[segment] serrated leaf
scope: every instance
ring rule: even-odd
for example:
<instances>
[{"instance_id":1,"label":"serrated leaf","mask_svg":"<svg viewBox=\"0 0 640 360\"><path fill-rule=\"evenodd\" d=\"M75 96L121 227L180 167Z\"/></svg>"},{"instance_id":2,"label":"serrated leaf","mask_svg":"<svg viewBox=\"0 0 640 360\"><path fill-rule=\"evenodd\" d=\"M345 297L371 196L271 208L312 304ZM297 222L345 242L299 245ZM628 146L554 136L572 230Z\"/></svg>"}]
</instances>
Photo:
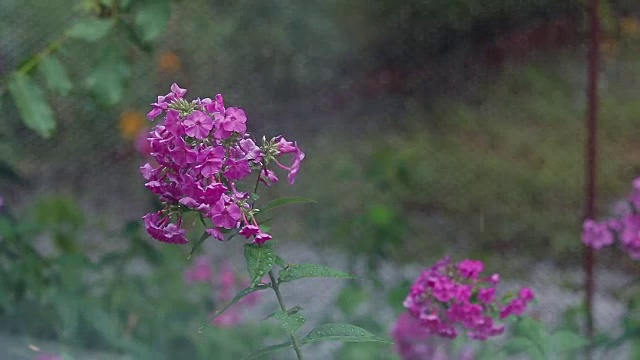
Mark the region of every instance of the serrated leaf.
<instances>
[{"instance_id":1,"label":"serrated leaf","mask_svg":"<svg viewBox=\"0 0 640 360\"><path fill-rule=\"evenodd\" d=\"M573 332L566 330L560 330L552 335L549 340L551 348L554 354L558 354L567 351L578 349L587 345L588 341L583 337Z\"/></svg>"},{"instance_id":2,"label":"serrated leaf","mask_svg":"<svg viewBox=\"0 0 640 360\"><path fill-rule=\"evenodd\" d=\"M155 39L164 31L171 14L171 6L169 0L147 0L141 2L135 15L134 23L137 31L139 33L140 37L143 42L149 42Z\"/></svg>"},{"instance_id":3,"label":"serrated leaf","mask_svg":"<svg viewBox=\"0 0 640 360\"><path fill-rule=\"evenodd\" d=\"M270 315L271 318L278 320L283 327L288 333L293 334L305 323L306 319L302 314L296 312L292 313L288 312L278 311Z\"/></svg>"},{"instance_id":4,"label":"serrated leaf","mask_svg":"<svg viewBox=\"0 0 640 360\"><path fill-rule=\"evenodd\" d=\"M288 262L278 255L276 255L275 264L281 267L281 268L285 268L288 266Z\"/></svg>"},{"instance_id":5,"label":"serrated leaf","mask_svg":"<svg viewBox=\"0 0 640 360\"><path fill-rule=\"evenodd\" d=\"M38 67L46 81L48 89L57 92L62 95L67 95L72 88L72 85L65 68L53 54L48 56L44 57Z\"/></svg>"},{"instance_id":6,"label":"serrated leaf","mask_svg":"<svg viewBox=\"0 0 640 360\"><path fill-rule=\"evenodd\" d=\"M316 201L311 199L300 197L285 197L281 198L275 199L266 204L264 207L260 208L260 213L264 213L275 208L286 205L290 204L299 203L315 203Z\"/></svg>"},{"instance_id":7,"label":"serrated leaf","mask_svg":"<svg viewBox=\"0 0 640 360\"><path fill-rule=\"evenodd\" d=\"M346 279L352 279L356 277L351 274L320 265L310 264L290 264L287 268L280 271L279 276L279 282L288 282L307 277L326 277Z\"/></svg>"},{"instance_id":8,"label":"serrated leaf","mask_svg":"<svg viewBox=\"0 0 640 360\"><path fill-rule=\"evenodd\" d=\"M25 125L35 131L43 137L48 138L52 134L56 127L56 123L51 109L40 88L33 82L29 76L19 73L15 73L8 86L9 91L16 105Z\"/></svg>"},{"instance_id":9,"label":"serrated leaf","mask_svg":"<svg viewBox=\"0 0 640 360\"><path fill-rule=\"evenodd\" d=\"M252 244L246 244L244 248L244 254L247 264L247 268L249 273L252 287L259 284L262 279L271 269L275 263L276 256L275 252L271 246L266 244L262 245Z\"/></svg>"},{"instance_id":10,"label":"serrated leaf","mask_svg":"<svg viewBox=\"0 0 640 360\"><path fill-rule=\"evenodd\" d=\"M268 346L253 352L242 359L243 360L251 360L256 359L266 354L282 349L290 347L292 347L292 344L287 342L288 343L283 343L275 345Z\"/></svg>"},{"instance_id":11,"label":"serrated leaf","mask_svg":"<svg viewBox=\"0 0 640 360\"><path fill-rule=\"evenodd\" d=\"M114 24L114 21L110 19L86 19L75 24L70 28L66 32L69 37L80 39L90 42L94 42L101 39L110 32Z\"/></svg>"},{"instance_id":12,"label":"serrated leaf","mask_svg":"<svg viewBox=\"0 0 640 360\"><path fill-rule=\"evenodd\" d=\"M130 74L130 69L123 55L118 48L112 46L102 58L93 71L86 79L86 85L99 103L106 106L110 106L114 105L120 101L124 94L127 80Z\"/></svg>"},{"instance_id":13,"label":"serrated leaf","mask_svg":"<svg viewBox=\"0 0 640 360\"><path fill-rule=\"evenodd\" d=\"M262 290L270 288L270 286L265 284L258 284L260 285L253 286L242 290L237 293L233 299L222 308L214 313L214 314L211 318L211 320L215 319L232 306L240 300L251 293Z\"/></svg>"},{"instance_id":14,"label":"serrated leaf","mask_svg":"<svg viewBox=\"0 0 640 360\"><path fill-rule=\"evenodd\" d=\"M324 341L360 342L377 342L391 344L392 342L388 340L370 333L366 330L354 325L341 323L327 323L319 326L312 330L301 342L303 344L307 344L315 342Z\"/></svg>"}]
</instances>

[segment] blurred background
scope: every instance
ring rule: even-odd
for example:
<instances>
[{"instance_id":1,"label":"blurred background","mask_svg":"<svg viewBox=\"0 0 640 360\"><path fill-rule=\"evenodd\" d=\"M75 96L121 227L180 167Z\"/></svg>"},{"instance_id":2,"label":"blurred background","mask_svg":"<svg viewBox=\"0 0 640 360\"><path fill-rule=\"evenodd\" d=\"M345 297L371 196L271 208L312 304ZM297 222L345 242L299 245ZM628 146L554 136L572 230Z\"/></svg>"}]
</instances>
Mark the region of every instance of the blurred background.
<instances>
[{"instance_id":1,"label":"blurred background","mask_svg":"<svg viewBox=\"0 0 640 360\"><path fill-rule=\"evenodd\" d=\"M224 94L226 103L246 110L250 132L296 140L307 155L295 186L280 185L265 191L263 198L286 195L312 198L318 202L280 210L271 230L280 248L291 255L287 260L316 259L356 273L365 280L339 288L310 307L320 319L348 318L386 335L418 270L444 255L485 260L490 268L524 280L538 264L571 271L583 262L579 235L583 209L587 16L581 0L443 0L399 2L387 0L160 1L142 0L3 0L0 4L0 268L0 307L1 359L32 359L49 351L79 358L196 358L237 359L281 334L275 324L253 321L231 326L202 326L218 300L204 284L190 284L182 274L194 265L187 248L157 244L141 230L140 217L157 207L137 169L146 161L139 144L151 125L144 116L158 95L167 93L172 82L189 89L188 98ZM632 0L602 1L599 155L597 210L606 215L640 172L640 4ZM239 284L244 273L240 244L208 242L201 252L211 261L215 277L223 273L222 263L236 270ZM362 345L327 348L327 359L392 359L391 349ZM604 254L600 266L635 275L639 270L631 261ZM373 294L379 294L381 310L366 307ZM338 310L327 310L337 300ZM246 315L256 309L247 304Z\"/></svg>"}]
</instances>

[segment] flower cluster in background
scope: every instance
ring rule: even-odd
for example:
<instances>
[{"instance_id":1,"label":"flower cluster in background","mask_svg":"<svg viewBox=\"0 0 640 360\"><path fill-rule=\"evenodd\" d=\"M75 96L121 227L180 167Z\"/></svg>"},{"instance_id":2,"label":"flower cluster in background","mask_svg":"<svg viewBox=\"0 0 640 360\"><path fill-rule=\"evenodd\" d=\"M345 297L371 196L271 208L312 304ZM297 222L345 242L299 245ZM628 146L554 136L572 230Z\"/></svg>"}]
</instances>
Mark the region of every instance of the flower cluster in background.
<instances>
[{"instance_id":1,"label":"flower cluster in background","mask_svg":"<svg viewBox=\"0 0 640 360\"><path fill-rule=\"evenodd\" d=\"M267 166L274 164L287 171L289 183L293 184L305 154L293 143L280 136L270 139L263 138L260 147L247 131L245 111L236 107L225 107L223 97L219 94L214 97L189 101L184 98L187 91L174 83L169 94L158 97L147 117L151 120L164 114L164 121L155 125L147 137L152 161L140 167L146 182L145 186L159 197L165 207L161 211L143 216L145 227L154 239L164 242L180 244L188 242L182 224L182 214L187 211L198 212L202 220L209 219L213 225L208 225L207 234L219 240L225 240L225 233L232 231L260 244L272 239L270 235L262 231L255 217L259 210L253 207L253 198L250 192L239 188L239 182L253 174L257 175L250 191L255 192L259 181L268 186L278 181L277 174ZM285 153L294 155L290 166L284 165L280 159Z\"/></svg>"},{"instance_id":2,"label":"flower cluster in background","mask_svg":"<svg viewBox=\"0 0 640 360\"><path fill-rule=\"evenodd\" d=\"M432 332L421 324L421 321L416 318L409 313L405 312L399 316L392 330L392 336L394 340L396 352L401 356L402 360L422 360L426 359L435 360L451 360L455 359L462 360L471 360L475 359L472 347L464 347L457 356L452 355L451 342L438 342L438 338L433 336Z\"/></svg>"},{"instance_id":3,"label":"flower cluster in background","mask_svg":"<svg viewBox=\"0 0 640 360\"><path fill-rule=\"evenodd\" d=\"M213 293L213 302L216 306L220 306L232 300L235 295L240 289L245 288L249 285L249 281L238 276L229 262L222 263L216 274L210 261L204 256L200 256L194 260L193 265L184 271L184 279L185 283L190 284L200 283L209 284ZM213 319L212 324L219 326L233 326L241 323L244 319L244 310L257 304L260 298L261 294L257 292L253 292L240 300L231 308Z\"/></svg>"},{"instance_id":4,"label":"flower cluster in background","mask_svg":"<svg viewBox=\"0 0 640 360\"><path fill-rule=\"evenodd\" d=\"M640 178L633 180L633 187L631 193L616 206L616 210L614 216L600 221L596 221L592 219L586 219L583 224L582 239L584 244L598 250L613 245L617 242L620 247L634 260L640 260Z\"/></svg>"},{"instance_id":5,"label":"flower cluster in background","mask_svg":"<svg viewBox=\"0 0 640 360\"><path fill-rule=\"evenodd\" d=\"M484 269L484 265L481 261L473 260L464 260L455 264L447 257L428 269L424 270L411 287L408 297L404 300L404 305L410 315L419 321L421 331L427 334L437 335L448 338L455 338L458 334L458 328L464 328L469 338L483 341L489 337L504 333L504 325L498 323L497 319L504 319L511 315L519 316L523 314L527 306L534 298L533 290L526 288L521 289L516 297L508 296L500 298L496 297L496 287L499 281L499 274L494 274L485 278L480 276Z\"/></svg>"}]
</instances>

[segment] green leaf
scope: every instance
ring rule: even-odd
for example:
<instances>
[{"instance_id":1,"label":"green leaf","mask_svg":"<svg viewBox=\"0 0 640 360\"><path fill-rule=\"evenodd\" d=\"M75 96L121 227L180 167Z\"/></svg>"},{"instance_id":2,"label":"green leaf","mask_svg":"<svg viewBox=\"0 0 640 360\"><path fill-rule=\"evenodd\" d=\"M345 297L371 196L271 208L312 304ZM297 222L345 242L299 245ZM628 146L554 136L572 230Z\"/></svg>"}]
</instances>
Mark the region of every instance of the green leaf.
<instances>
[{"instance_id":1,"label":"green leaf","mask_svg":"<svg viewBox=\"0 0 640 360\"><path fill-rule=\"evenodd\" d=\"M307 277L326 277L348 279L356 278L354 275L327 267L326 266L310 264L290 264L287 268L280 271L279 274L279 282L288 282Z\"/></svg>"},{"instance_id":2,"label":"green leaf","mask_svg":"<svg viewBox=\"0 0 640 360\"><path fill-rule=\"evenodd\" d=\"M554 354L558 355L564 352L578 349L583 347L587 345L588 341L583 337L571 331L565 330L561 330L554 333L549 339L551 348Z\"/></svg>"},{"instance_id":3,"label":"green leaf","mask_svg":"<svg viewBox=\"0 0 640 360\"><path fill-rule=\"evenodd\" d=\"M288 333L293 334L305 323L306 319L302 314L295 312L288 312L278 311L268 316L271 318L277 319L280 323Z\"/></svg>"},{"instance_id":4,"label":"green leaf","mask_svg":"<svg viewBox=\"0 0 640 360\"><path fill-rule=\"evenodd\" d=\"M527 338L523 337L515 337L510 339L505 345L503 349L509 354L511 355L524 353L530 356L530 359L533 360L543 359L544 356L541 351L539 347L531 340Z\"/></svg>"},{"instance_id":5,"label":"green leaf","mask_svg":"<svg viewBox=\"0 0 640 360\"><path fill-rule=\"evenodd\" d=\"M277 255L276 254L275 264L282 268L286 268L288 266L288 262L281 257Z\"/></svg>"},{"instance_id":6,"label":"green leaf","mask_svg":"<svg viewBox=\"0 0 640 360\"><path fill-rule=\"evenodd\" d=\"M102 58L93 71L86 79L86 85L99 103L106 106L110 106L114 105L120 101L124 94L127 80L130 74L130 69L123 55L117 47L111 47Z\"/></svg>"},{"instance_id":7,"label":"green leaf","mask_svg":"<svg viewBox=\"0 0 640 360\"><path fill-rule=\"evenodd\" d=\"M232 306L240 300L251 293L262 290L270 288L270 285L262 284L258 284L260 285L253 286L242 290L238 292L234 298L221 309L215 312L211 320L215 319Z\"/></svg>"},{"instance_id":8,"label":"green leaf","mask_svg":"<svg viewBox=\"0 0 640 360\"><path fill-rule=\"evenodd\" d=\"M337 304L340 310L347 315L354 315L356 310L370 298L368 294L361 286L352 285L348 286L345 286L340 292L337 299ZM406 293L405 296L406 299Z\"/></svg>"},{"instance_id":9,"label":"green leaf","mask_svg":"<svg viewBox=\"0 0 640 360\"><path fill-rule=\"evenodd\" d=\"M284 197L286 198L281 198L273 200L266 204L264 207L260 208L260 213L264 213L272 209L289 204L300 203L315 203L316 201L311 199L300 197Z\"/></svg>"},{"instance_id":10,"label":"green leaf","mask_svg":"<svg viewBox=\"0 0 640 360\"><path fill-rule=\"evenodd\" d=\"M48 56L44 57L39 65L39 69L46 80L48 89L57 92L62 95L67 95L72 88L72 85L65 68L53 54Z\"/></svg>"},{"instance_id":11,"label":"green leaf","mask_svg":"<svg viewBox=\"0 0 640 360\"><path fill-rule=\"evenodd\" d=\"M339 323L327 323L319 326L312 330L301 342L303 344L307 344L315 342L324 341L360 342L377 342L391 344L392 342L388 340L372 334L369 332L355 325Z\"/></svg>"},{"instance_id":12,"label":"green leaf","mask_svg":"<svg viewBox=\"0 0 640 360\"><path fill-rule=\"evenodd\" d=\"M75 24L70 28L66 32L69 37L80 39L90 42L94 42L102 38L109 33L114 24L114 21L110 19L86 19Z\"/></svg>"},{"instance_id":13,"label":"green leaf","mask_svg":"<svg viewBox=\"0 0 640 360\"><path fill-rule=\"evenodd\" d=\"M283 343L275 345L268 346L251 353L242 359L243 360L249 360L256 359L266 354L282 349L290 347L292 347L292 343L286 342L288 343Z\"/></svg>"},{"instance_id":14,"label":"green leaf","mask_svg":"<svg viewBox=\"0 0 640 360\"><path fill-rule=\"evenodd\" d=\"M31 80L29 76L19 73L15 73L8 86L9 91L16 105L25 125L35 131L41 136L47 138L51 136L56 127L56 123L51 109L40 88Z\"/></svg>"},{"instance_id":15,"label":"green leaf","mask_svg":"<svg viewBox=\"0 0 640 360\"><path fill-rule=\"evenodd\" d=\"M276 254L272 247L269 245L246 244L244 248L244 255L247 263L247 267L250 277L252 287L259 284L262 279L271 269L275 265Z\"/></svg>"},{"instance_id":16,"label":"green leaf","mask_svg":"<svg viewBox=\"0 0 640 360\"><path fill-rule=\"evenodd\" d=\"M142 41L145 42L150 42L159 36L164 30L167 24L171 14L171 8L169 0L147 0L141 2L137 12L136 12L134 21L136 29L139 34Z\"/></svg>"}]
</instances>

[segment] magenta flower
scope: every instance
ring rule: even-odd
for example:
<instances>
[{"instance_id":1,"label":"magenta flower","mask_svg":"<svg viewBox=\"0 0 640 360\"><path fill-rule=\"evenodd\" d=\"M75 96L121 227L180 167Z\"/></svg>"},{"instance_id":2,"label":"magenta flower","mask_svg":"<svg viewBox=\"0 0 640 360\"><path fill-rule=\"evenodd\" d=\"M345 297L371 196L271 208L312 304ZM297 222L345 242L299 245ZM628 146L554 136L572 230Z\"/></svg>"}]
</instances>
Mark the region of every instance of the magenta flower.
<instances>
[{"instance_id":1,"label":"magenta flower","mask_svg":"<svg viewBox=\"0 0 640 360\"><path fill-rule=\"evenodd\" d=\"M463 260L458 264L458 268L462 276L467 278L474 279L478 278L478 274L484 270L484 266L481 261L471 260Z\"/></svg>"},{"instance_id":2,"label":"magenta flower","mask_svg":"<svg viewBox=\"0 0 640 360\"><path fill-rule=\"evenodd\" d=\"M192 266L185 270L184 277L184 281L188 284L202 282L206 283L213 281L213 270L210 260L204 256L199 256L201 257L196 258Z\"/></svg>"},{"instance_id":3,"label":"magenta flower","mask_svg":"<svg viewBox=\"0 0 640 360\"><path fill-rule=\"evenodd\" d=\"M224 199L228 196L224 196L219 200L217 201L212 210L213 215L212 215L211 219L214 224L219 227L229 229L233 229L242 216L242 211L234 202Z\"/></svg>"},{"instance_id":4,"label":"magenta flower","mask_svg":"<svg viewBox=\"0 0 640 360\"><path fill-rule=\"evenodd\" d=\"M410 292L404 302L404 306L412 316L419 320L420 324L428 333L447 338L455 338L458 334L457 328L465 329L469 338L476 340L482 340L502 334L505 326L494 321L496 309L500 309L500 319L512 315L522 315L528 303L532 301L534 296L531 289L527 288L521 289L519 298L506 302L495 298L495 288L499 279L497 275L493 275L488 278L478 277L484 268L484 263L474 260L465 260L452 265L449 258L445 258L432 267L423 271L420 276L411 287Z\"/></svg>"},{"instance_id":5,"label":"magenta flower","mask_svg":"<svg viewBox=\"0 0 640 360\"><path fill-rule=\"evenodd\" d=\"M186 135L193 137L199 140L201 140L207 137L213 128L213 120L207 115L203 111L196 110L189 115L188 115L184 121L185 131Z\"/></svg>"},{"instance_id":6,"label":"magenta flower","mask_svg":"<svg viewBox=\"0 0 640 360\"><path fill-rule=\"evenodd\" d=\"M178 99L182 99L186 93L187 91L188 90L179 87L177 83L173 83L170 88L171 89L171 93Z\"/></svg>"},{"instance_id":7,"label":"magenta flower","mask_svg":"<svg viewBox=\"0 0 640 360\"><path fill-rule=\"evenodd\" d=\"M230 137L235 131L241 135L245 133L246 129L246 116L244 110L234 107L226 108L224 114L220 113L215 113L214 115L216 122L216 128L215 137L219 139L225 139Z\"/></svg>"},{"instance_id":8,"label":"magenta flower","mask_svg":"<svg viewBox=\"0 0 640 360\"><path fill-rule=\"evenodd\" d=\"M157 102L150 104L153 108L148 114L147 112L147 117L149 120L153 120L163 112L167 110L168 106L167 102L165 102L165 97L163 96L158 96L157 98Z\"/></svg>"},{"instance_id":9,"label":"magenta flower","mask_svg":"<svg viewBox=\"0 0 640 360\"><path fill-rule=\"evenodd\" d=\"M182 213L186 211L198 211L205 221L210 221L212 225L208 226L207 233L218 240L226 240L221 229L228 229L233 233L238 232L257 243L263 243L272 238L269 234L251 230L252 226L259 227L254 216L258 210L248 193L238 191L238 183L243 181L260 182L270 185L279 180L269 165L275 163L289 171L289 180L292 184L304 155L296 145L280 137L269 141L263 140L261 147L256 144L253 136L246 132L246 114L242 109L235 107L225 108L223 97L219 94L213 99L207 98L190 101L184 98L187 91L174 83L169 94L159 97L148 116L153 120L164 113L163 121L153 127L146 138L148 154L152 159L139 169L146 181L145 186L162 200L163 209L157 213L148 214L143 218L147 232L156 240L171 243L186 243L185 231L181 226ZM291 152L294 157L291 166L282 166L275 157ZM177 223L171 223L171 218L177 219ZM247 178L255 173L253 180Z\"/></svg>"},{"instance_id":10,"label":"magenta flower","mask_svg":"<svg viewBox=\"0 0 640 360\"><path fill-rule=\"evenodd\" d=\"M281 136L272 139L276 142L277 149L280 154L286 154L291 153L294 155L292 164L290 166L286 166L277 161L276 160L276 164L283 169L287 170L289 172L288 177L289 184L292 185L295 181L295 177L297 176L302 161L305 157L305 154L298 148L296 143L289 142Z\"/></svg>"},{"instance_id":11,"label":"magenta flower","mask_svg":"<svg viewBox=\"0 0 640 360\"><path fill-rule=\"evenodd\" d=\"M214 147L208 147L203 150L198 154L197 159L199 165L195 166L195 169L200 170L200 174L206 178L210 178L214 175L220 172L223 163L225 158L225 151L224 147L220 146Z\"/></svg>"},{"instance_id":12,"label":"magenta flower","mask_svg":"<svg viewBox=\"0 0 640 360\"><path fill-rule=\"evenodd\" d=\"M599 223L594 221L590 219L586 219L583 224L582 240L584 244L591 247L595 249L600 249L607 246L614 244L614 237L612 233L609 229L606 223Z\"/></svg>"},{"instance_id":13,"label":"magenta flower","mask_svg":"<svg viewBox=\"0 0 640 360\"><path fill-rule=\"evenodd\" d=\"M180 118L179 112L173 109L169 109L165 118L165 129L169 131L172 134L176 136L181 136L185 134L185 130L184 125Z\"/></svg>"},{"instance_id":14,"label":"magenta flower","mask_svg":"<svg viewBox=\"0 0 640 360\"><path fill-rule=\"evenodd\" d=\"M143 217L145 227L147 231L153 238L162 242L177 244L187 243L188 241L185 237L185 230L180 228L180 226L169 222L170 221L169 217L161 217L159 213L150 213Z\"/></svg>"},{"instance_id":15,"label":"magenta flower","mask_svg":"<svg viewBox=\"0 0 640 360\"><path fill-rule=\"evenodd\" d=\"M214 303L224 304L231 300L240 288L245 288L249 285L248 281L238 278L229 261L222 263L216 279L214 279ZM259 292L255 292L246 296L239 301L232 307L219 316L212 320L212 324L222 327L226 327L238 325L244 320L243 309L254 306L258 303L261 296Z\"/></svg>"}]
</instances>

